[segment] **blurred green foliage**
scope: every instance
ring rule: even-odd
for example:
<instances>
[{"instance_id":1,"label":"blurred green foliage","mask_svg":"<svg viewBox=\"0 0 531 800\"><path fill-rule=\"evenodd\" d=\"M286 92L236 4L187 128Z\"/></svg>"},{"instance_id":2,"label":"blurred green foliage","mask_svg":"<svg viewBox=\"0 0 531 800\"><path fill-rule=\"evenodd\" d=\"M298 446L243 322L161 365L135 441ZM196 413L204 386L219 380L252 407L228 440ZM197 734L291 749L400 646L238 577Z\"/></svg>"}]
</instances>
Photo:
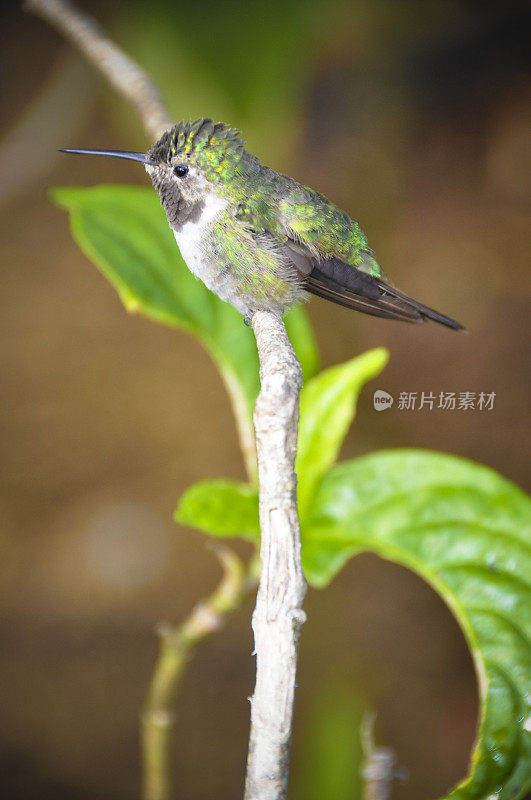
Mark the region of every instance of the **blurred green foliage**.
<instances>
[{"instance_id":1,"label":"blurred green foliage","mask_svg":"<svg viewBox=\"0 0 531 800\"><path fill-rule=\"evenodd\" d=\"M498 800L521 799L531 787L531 734L529 728L530 645L529 538L531 502L518 488L488 468L450 455L419 450L383 451L333 466L354 415L357 398L364 384L382 371L388 355L379 348L315 376L317 350L304 311L298 307L285 318L294 347L302 360L306 380L302 391L298 467L304 569L312 586L325 586L353 555L368 550L409 567L423 577L448 604L462 628L474 658L482 705L480 729L468 779L448 795L448 800L475 800L492 796ZM55 189L52 197L70 211L72 232L77 242L117 289L126 307L196 335L211 353L236 401L250 424L250 413L258 388L258 361L252 333L244 327L240 315L213 295L189 273L181 259L156 198L149 190L106 186L89 189ZM217 536L237 536L257 540L259 536L257 488L228 481L207 481L192 487L184 494L176 513L177 520ZM339 722L330 719L330 741L336 741Z\"/></svg>"},{"instance_id":2,"label":"blurred green foliage","mask_svg":"<svg viewBox=\"0 0 531 800\"><path fill-rule=\"evenodd\" d=\"M359 694L359 688L345 677L334 674L324 676L301 725L298 740L297 756L293 762L290 793L291 800L322 800L327 797L336 800L361 800L363 793L361 767L364 757L362 749L361 733L366 708L365 703Z\"/></svg>"},{"instance_id":3,"label":"blurred green foliage","mask_svg":"<svg viewBox=\"0 0 531 800\"><path fill-rule=\"evenodd\" d=\"M196 482L183 494L174 515L176 521L185 526L193 527L214 536L238 536L257 543L260 536L258 513L258 495L255 487L227 480L207 481Z\"/></svg>"},{"instance_id":4,"label":"blurred green foliage","mask_svg":"<svg viewBox=\"0 0 531 800\"><path fill-rule=\"evenodd\" d=\"M205 0L198 9L190 8L187 4L156 0L150 4L150 13L146 14L145 2L129 3L126 17L117 16L116 27L120 42L144 66L160 88L166 103L176 120L203 117L206 109L211 117L244 127L253 145L264 159L274 155L277 160L289 151L297 134L298 99L319 54L318 46L334 13L333 4L310 0L302 4L296 0L275 0L242 4L236 0L220 3L215 0Z\"/></svg>"}]
</instances>

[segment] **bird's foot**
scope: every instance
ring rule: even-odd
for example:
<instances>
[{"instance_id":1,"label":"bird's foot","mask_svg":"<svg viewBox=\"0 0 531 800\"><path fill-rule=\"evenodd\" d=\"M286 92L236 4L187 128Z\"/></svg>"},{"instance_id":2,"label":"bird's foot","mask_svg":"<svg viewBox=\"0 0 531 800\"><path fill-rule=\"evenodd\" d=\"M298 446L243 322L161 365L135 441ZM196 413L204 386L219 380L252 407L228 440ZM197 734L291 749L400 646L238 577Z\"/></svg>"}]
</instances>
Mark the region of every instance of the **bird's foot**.
<instances>
[{"instance_id":1,"label":"bird's foot","mask_svg":"<svg viewBox=\"0 0 531 800\"><path fill-rule=\"evenodd\" d=\"M249 327L252 327L251 318L249 315L244 315L244 324Z\"/></svg>"}]
</instances>

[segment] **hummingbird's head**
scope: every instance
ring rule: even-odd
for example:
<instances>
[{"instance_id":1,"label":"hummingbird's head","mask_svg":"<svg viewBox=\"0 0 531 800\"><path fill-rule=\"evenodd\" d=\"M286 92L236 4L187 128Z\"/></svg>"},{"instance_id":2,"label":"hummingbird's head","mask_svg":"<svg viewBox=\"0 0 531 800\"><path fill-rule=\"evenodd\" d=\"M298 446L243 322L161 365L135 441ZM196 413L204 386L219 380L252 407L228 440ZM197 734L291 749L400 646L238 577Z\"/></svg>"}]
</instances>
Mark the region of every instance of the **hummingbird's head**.
<instances>
[{"instance_id":1,"label":"hummingbird's head","mask_svg":"<svg viewBox=\"0 0 531 800\"><path fill-rule=\"evenodd\" d=\"M67 150L63 152L112 156L135 160L143 163L160 197L171 226L175 228L184 223L199 202L207 202L208 196L224 194L236 176L240 173L242 158L245 152L243 142L239 137L239 132L221 123L215 123L210 119L199 119L193 123L179 123L162 135L145 154L136 152L103 150Z\"/></svg>"},{"instance_id":2,"label":"hummingbird's head","mask_svg":"<svg viewBox=\"0 0 531 800\"><path fill-rule=\"evenodd\" d=\"M154 187L159 193L171 224L172 208L178 206L182 213L187 209L206 199L208 195L222 194L236 175L244 152L244 146L236 131L221 123L215 123L210 119L199 119L193 123L181 122L165 133L150 149L146 155L146 170L150 176Z\"/></svg>"},{"instance_id":3,"label":"hummingbird's head","mask_svg":"<svg viewBox=\"0 0 531 800\"><path fill-rule=\"evenodd\" d=\"M150 149L146 155L146 160L157 165L164 172L170 171L185 187L185 180L192 184L194 175L199 175L212 184L227 184L234 178L244 152L244 143L239 137L239 132L221 123L215 123L210 119L199 119L193 123L181 122L165 133ZM157 170L147 166L148 172L155 175Z\"/></svg>"}]
</instances>

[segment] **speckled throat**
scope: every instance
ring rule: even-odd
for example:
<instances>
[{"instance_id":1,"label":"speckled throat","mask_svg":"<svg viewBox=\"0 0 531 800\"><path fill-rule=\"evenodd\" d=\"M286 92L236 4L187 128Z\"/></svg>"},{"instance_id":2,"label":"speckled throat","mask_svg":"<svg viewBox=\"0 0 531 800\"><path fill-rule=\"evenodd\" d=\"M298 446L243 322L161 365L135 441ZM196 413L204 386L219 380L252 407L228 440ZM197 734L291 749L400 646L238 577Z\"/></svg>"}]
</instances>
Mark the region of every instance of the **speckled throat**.
<instances>
[{"instance_id":1,"label":"speckled throat","mask_svg":"<svg viewBox=\"0 0 531 800\"><path fill-rule=\"evenodd\" d=\"M203 198L198 199L192 203L185 199L178 189L175 183L171 178L169 173L163 174L159 171L149 171L150 173L153 185L158 193L166 214L169 225L175 231L179 231L186 222L197 222L201 216L204 209L205 202Z\"/></svg>"}]
</instances>

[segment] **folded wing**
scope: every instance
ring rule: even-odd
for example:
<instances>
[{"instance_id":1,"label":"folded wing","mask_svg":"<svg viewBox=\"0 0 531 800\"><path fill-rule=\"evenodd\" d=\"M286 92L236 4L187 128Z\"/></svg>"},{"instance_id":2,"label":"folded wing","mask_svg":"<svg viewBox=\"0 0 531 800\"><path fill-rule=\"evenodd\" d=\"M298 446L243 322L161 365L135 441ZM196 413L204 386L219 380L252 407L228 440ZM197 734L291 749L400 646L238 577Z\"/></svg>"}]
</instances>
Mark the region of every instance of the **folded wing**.
<instances>
[{"instance_id":1,"label":"folded wing","mask_svg":"<svg viewBox=\"0 0 531 800\"><path fill-rule=\"evenodd\" d=\"M414 322L434 321L455 330L463 329L462 325L449 317L410 298L378 277L371 275L336 258L318 259L305 250L303 243L288 241L282 246L282 251L303 278L303 288L309 292L351 309L383 318Z\"/></svg>"}]
</instances>

